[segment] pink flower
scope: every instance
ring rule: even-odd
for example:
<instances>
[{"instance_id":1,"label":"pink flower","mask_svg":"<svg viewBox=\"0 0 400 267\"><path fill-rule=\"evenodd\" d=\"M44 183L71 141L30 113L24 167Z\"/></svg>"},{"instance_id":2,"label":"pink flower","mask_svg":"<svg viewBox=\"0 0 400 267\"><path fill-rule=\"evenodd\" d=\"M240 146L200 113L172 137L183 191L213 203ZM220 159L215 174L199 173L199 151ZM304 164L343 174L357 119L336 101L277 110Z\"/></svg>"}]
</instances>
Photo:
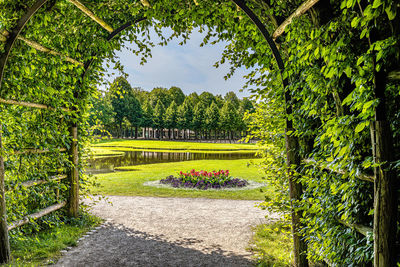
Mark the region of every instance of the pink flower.
<instances>
[{"instance_id":1,"label":"pink flower","mask_svg":"<svg viewBox=\"0 0 400 267\"><path fill-rule=\"evenodd\" d=\"M180 171L180 175L184 174L182 173L184 172Z\"/></svg>"}]
</instances>

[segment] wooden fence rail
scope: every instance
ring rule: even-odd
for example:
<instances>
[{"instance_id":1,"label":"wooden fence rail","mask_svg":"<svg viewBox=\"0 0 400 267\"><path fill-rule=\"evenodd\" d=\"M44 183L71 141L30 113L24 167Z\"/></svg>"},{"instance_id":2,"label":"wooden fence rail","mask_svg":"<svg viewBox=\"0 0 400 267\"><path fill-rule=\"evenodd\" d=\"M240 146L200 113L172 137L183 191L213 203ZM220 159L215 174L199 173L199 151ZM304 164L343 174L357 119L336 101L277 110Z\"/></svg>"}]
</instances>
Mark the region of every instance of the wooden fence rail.
<instances>
[{"instance_id":1,"label":"wooden fence rail","mask_svg":"<svg viewBox=\"0 0 400 267\"><path fill-rule=\"evenodd\" d=\"M337 220L338 222L350 228L352 228L356 230L358 232L366 236L370 233L372 234L373 232L373 228L371 227L366 226L359 224L352 224L342 220L338 219Z\"/></svg>"},{"instance_id":2,"label":"wooden fence rail","mask_svg":"<svg viewBox=\"0 0 400 267\"><path fill-rule=\"evenodd\" d=\"M21 186L27 188L34 186L45 184L62 180L68 177L67 175L59 175L55 176L50 177L50 179L46 180L32 180L23 182L15 185L8 189L7 192L12 191L18 186Z\"/></svg>"},{"instance_id":3,"label":"wooden fence rail","mask_svg":"<svg viewBox=\"0 0 400 267\"><path fill-rule=\"evenodd\" d=\"M328 167L319 163L313 159L304 159L303 162L310 165L317 167L324 170L339 174L340 175L345 175L349 173L343 170L335 170ZM363 174L365 173L360 173L355 175L358 179L370 182L374 182L374 180L375 180L373 175Z\"/></svg>"},{"instance_id":4,"label":"wooden fence rail","mask_svg":"<svg viewBox=\"0 0 400 267\"><path fill-rule=\"evenodd\" d=\"M8 227L8 231L26 224L30 222L30 220L34 220L42 217L53 212L62 208L67 205L67 202L65 200L64 202L58 203L41 210L37 212L26 216L22 219L11 223Z\"/></svg>"},{"instance_id":5,"label":"wooden fence rail","mask_svg":"<svg viewBox=\"0 0 400 267\"><path fill-rule=\"evenodd\" d=\"M0 98L0 103L2 104L15 105L33 108L44 109L54 111L58 110L57 109L43 104L33 103L21 101L13 100L8 100ZM59 108L63 111L67 112L71 112L73 111L67 108Z\"/></svg>"},{"instance_id":6,"label":"wooden fence rail","mask_svg":"<svg viewBox=\"0 0 400 267\"><path fill-rule=\"evenodd\" d=\"M20 151L15 151L10 155L16 155L33 154L42 154L46 153L63 152L67 152L67 149L65 148L58 148L53 150L47 149L27 149Z\"/></svg>"}]
</instances>

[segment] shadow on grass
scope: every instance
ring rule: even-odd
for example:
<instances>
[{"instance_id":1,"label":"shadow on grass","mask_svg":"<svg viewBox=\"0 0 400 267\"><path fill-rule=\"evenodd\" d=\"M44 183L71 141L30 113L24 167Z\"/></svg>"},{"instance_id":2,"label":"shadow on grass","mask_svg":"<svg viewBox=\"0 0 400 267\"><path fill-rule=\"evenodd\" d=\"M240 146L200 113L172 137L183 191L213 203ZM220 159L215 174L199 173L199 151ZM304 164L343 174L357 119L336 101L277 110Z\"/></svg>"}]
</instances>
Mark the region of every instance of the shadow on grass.
<instances>
[{"instance_id":1,"label":"shadow on grass","mask_svg":"<svg viewBox=\"0 0 400 267\"><path fill-rule=\"evenodd\" d=\"M204 247L202 240L191 238L184 238L174 241L165 240L164 235L153 235L143 232L127 228L121 225L108 224L96 233L86 238L59 260L56 266L183 266L254 266L253 262L243 256L225 251L218 246Z\"/></svg>"}]
</instances>

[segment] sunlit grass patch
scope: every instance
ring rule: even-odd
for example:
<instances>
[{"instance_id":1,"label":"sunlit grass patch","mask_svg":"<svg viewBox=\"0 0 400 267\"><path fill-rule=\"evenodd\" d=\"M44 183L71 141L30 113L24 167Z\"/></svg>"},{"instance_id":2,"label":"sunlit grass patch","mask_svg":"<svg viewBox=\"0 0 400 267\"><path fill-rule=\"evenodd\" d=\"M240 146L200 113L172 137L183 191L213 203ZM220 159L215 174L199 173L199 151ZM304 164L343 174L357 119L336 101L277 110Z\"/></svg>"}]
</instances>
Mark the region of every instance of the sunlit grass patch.
<instances>
[{"instance_id":1,"label":"sunlit grass patch","mask_svg":"<svg viewBox=\"0 0 400 267\"><path fill-rule=\"evenodd\" d=\"M137 148L155 149L178 150L256 150L259 148L254 144L241 144L219 143L207 143L191 142L169 141L147 140L129 140L114 139L110 140L102 140L92 146L97 147L116 147Z\"/></svg>"},{"instance_id":2,"label":"sunlit grass patch","mask_svg":"<svg viewBox=\"0 0 400 267\"><path fill-rule=\"evenodd\" d=\"M254 228L254 235L249 250L255 254L257 265L255 266L262 267L272 266L281 267L292 266L292 244L290 230L287 226L283 226L283 224L279 222L272 222L269 224L263 224L259 225Z\"/></svg>"}]
</instances>

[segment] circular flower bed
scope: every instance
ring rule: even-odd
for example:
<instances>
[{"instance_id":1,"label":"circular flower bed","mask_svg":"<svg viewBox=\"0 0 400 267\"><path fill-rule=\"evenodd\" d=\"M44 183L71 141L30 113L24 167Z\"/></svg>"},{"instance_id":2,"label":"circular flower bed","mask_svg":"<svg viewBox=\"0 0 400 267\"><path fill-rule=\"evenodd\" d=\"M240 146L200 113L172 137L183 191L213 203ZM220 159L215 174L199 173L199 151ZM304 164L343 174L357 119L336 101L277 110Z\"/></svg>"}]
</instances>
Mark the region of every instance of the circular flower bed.
<instances>
[{"instance_id":1,"label":"circular flower bed","mask_svg":"<svg viewBox=\"0 0 400 267\"><path fill-rule=\"evenodd\" d=\"M165 179L160 180L160 184L169 184L173 187L178 188L194 188L206 190L207 189L218 189L239 187L243 187L249 184L246 180L242 179L234 178L229 175L229 170L222 170L209 172L202 170L198 172L193 169L189 172L185 173L181 171L178 175L178 177L174 177L172 174Z\"/></svg>"}]
</instances>

